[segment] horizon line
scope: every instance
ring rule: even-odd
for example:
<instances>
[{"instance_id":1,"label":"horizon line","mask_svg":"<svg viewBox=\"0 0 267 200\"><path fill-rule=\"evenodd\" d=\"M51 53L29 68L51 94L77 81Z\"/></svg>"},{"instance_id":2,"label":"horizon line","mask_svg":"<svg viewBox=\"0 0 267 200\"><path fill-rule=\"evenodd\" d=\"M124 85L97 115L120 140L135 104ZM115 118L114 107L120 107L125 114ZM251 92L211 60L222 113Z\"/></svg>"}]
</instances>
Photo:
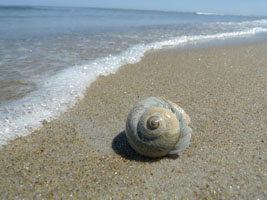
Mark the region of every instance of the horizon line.
<instances>
[{"instance_id":1,"label":"horizon line","mask_svg":"<svg viewBox=\"0 0 267 200\"><path fill-rule=\"evenodd\" d=\"M67 6L49 5L23 5L19 4L15 5L4 5L0 4L0 7L45 7L64 8L83 8L98 9L123 10L142 11L159 12L163 12L182 13L191 13L201 15L218 15L239 16L258 17L267 17L267 15L263 15L247 14L230 14L212 12L202 11L185 11L167 10L162 10L154 9L156 10L151 9L129 8L125 8L107 7L99 7L81 6Z\"/></svg>"}]
</instances>

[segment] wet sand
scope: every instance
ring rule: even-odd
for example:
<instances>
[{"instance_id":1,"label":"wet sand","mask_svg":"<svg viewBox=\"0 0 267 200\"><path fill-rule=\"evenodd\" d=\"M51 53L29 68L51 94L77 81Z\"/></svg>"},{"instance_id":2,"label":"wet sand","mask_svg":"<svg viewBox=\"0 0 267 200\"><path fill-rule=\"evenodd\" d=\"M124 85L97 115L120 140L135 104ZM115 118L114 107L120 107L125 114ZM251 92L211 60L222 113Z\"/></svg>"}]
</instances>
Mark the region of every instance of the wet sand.
<instances>
[{"instance_id":1,"label":"wet sand","mask_svg":"<svg viewBox=\"0 0 267 200\"><path fill-rule=\"evenodd\" d=\"M84 198L99 199L266 199L267 177L267 157L266 153L267 123L267 42L210 48L173 50L149 53L139 63L122 67L116 74L99 78L88 88L85 98L59 118L50 122L43 122L43 128L26 137L17 139L0 149L0 199L34 199L69 199L80 199ZM140 100L149 96L163 96L184 108L191 118L192 122L193 135L190 147L180 153L177 158L150 159L139 156L129 147L124 133L125 121L130 109Z\"/></svg>"}]
</instances>

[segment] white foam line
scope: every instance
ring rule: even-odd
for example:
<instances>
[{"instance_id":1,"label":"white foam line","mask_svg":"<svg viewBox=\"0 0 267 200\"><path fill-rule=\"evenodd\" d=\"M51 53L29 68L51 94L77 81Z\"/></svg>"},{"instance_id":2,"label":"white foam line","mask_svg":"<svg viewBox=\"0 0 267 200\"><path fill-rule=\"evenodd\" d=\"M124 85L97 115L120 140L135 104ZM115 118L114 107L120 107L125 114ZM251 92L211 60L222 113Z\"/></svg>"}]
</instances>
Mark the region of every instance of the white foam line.
<instances>
[{"instance_id":1,"label":"white foam line","mask_svg":"<svg viewBox=\"0 0 267 200\"><path fill-rule=\"evenodd\" d=\"M238 26L236 25L241 26L246 26L251 25L256 26L267 25L267 19L262 19L260 20L245 21L241 22L217 22L217 24L224 25L233 25Z\"/></svg>"},{"instance_id":2,"label":"white foam line","mask_svg":"<svg viewBox=\"0 0 267 200\"><path fill-rule=\"evenodd\" d=\"M148 44L138 44L117 55L97 59L87 65L77 66L66 69L44 81L39 89L31 93L23 98L0 107L0 146L4 145L15 138L28 135L33 131L41 127L43 120L50 121L58 117L63 112L75 104L79 99L83 98L86 88L100 75L108 75L116 72L119 67L125 64L138 62L148 50L155 49L160 49L166 46L175 46L188 43L206 40L223 39L237 37L242 37L257 34L255 33L267 32L267 28L254 28L246 31L225 33L210 35L183 36L170 39L165 41Z\"/></svg>"},{"instance_id":3,"label":"white foam line","mask_svg":"<svg viewBox=\"0 0 267 200\"><path fill-rule=\"evenodd\" d=\"M197 15L214 15L221 16L225 16L226 14L210 13L206 12L196 12Z\"/></svg>"}]
</instances>

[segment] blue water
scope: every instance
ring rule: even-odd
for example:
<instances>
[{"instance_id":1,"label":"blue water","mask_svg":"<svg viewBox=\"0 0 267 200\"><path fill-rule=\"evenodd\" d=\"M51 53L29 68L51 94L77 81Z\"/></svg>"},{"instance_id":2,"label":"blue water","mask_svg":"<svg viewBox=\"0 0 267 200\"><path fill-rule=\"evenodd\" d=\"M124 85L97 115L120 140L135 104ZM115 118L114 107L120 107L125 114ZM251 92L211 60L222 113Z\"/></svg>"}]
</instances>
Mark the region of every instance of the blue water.
<instances>
[{"instance_id":1,"label":"blue water","mask_svg":"<svg viewBox=\"0 0 267 200\"><path fill-rule=\"evenodd\" d=\"M103 33L112 31L116 32L134 30L136 31L141 28L151 29L164 28L170 28L179 29L182 24L187 26L204 23L229 22L238 22L262 19L261 17L238 16L220 15L209 15L193 13L166 12L152 11L125 10L113 9L85 8L67 8L45 7L28 7L0 7L0 23L1 27L0 32L0 39L14 39L47 36L53 36L65 34L86 34Z\"/></svg>"},{"instance_id":2,"label":"blue water","mask_svg":"<svg viewBox=\"0 0 267 200\"><path fill-rule=\"evenodd\" d=\"M227 38L244 37L252 37L267 32L267 17L257 16L246 16L220 15L204 13L190 13L130 10L87 8L32 7L6 7L0 6L0 145L19 136L27 135L33 130L40 127L42 120L50 120L56 117L63 111L72 106L78 99L82 98L85 90L99 75L107 75L115 72L122 64L138 62L147 50L190 44L208 40L219 40Z\"/></svg>"}]
</instances>

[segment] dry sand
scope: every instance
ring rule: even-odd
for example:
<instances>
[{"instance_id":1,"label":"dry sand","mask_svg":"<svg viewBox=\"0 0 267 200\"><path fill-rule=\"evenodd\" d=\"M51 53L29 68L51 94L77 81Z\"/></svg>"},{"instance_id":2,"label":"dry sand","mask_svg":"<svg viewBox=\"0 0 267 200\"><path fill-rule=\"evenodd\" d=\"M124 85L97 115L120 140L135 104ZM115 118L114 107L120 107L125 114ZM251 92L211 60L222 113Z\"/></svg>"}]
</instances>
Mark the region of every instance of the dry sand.
<instances>
[{"instance_id":1,"label":"dry sand","mask_svg":"<svg viewBox=\"0 0 267 200\"><path fill-rule=\"evenodd\" d=\"M87 91L86 97L75 106L59 118L49 123L45 122L43 128L29 136L15 140L0 150L0 199L43 199L72 199L90 198L95 199L266 199L267 177L266 135L267 117L267 42L260 43L199 49L176 50L151 53L144 57L141 62L123 67L114 75L98 78ZM131 108L140 100L149 96L163 96L180 105L190 115L192 120L193 136L190 147L180 153L178 158L148 159L137 155L129 146L126 140L124 132L125 120Z\"/></svg>"}]
</instances>

